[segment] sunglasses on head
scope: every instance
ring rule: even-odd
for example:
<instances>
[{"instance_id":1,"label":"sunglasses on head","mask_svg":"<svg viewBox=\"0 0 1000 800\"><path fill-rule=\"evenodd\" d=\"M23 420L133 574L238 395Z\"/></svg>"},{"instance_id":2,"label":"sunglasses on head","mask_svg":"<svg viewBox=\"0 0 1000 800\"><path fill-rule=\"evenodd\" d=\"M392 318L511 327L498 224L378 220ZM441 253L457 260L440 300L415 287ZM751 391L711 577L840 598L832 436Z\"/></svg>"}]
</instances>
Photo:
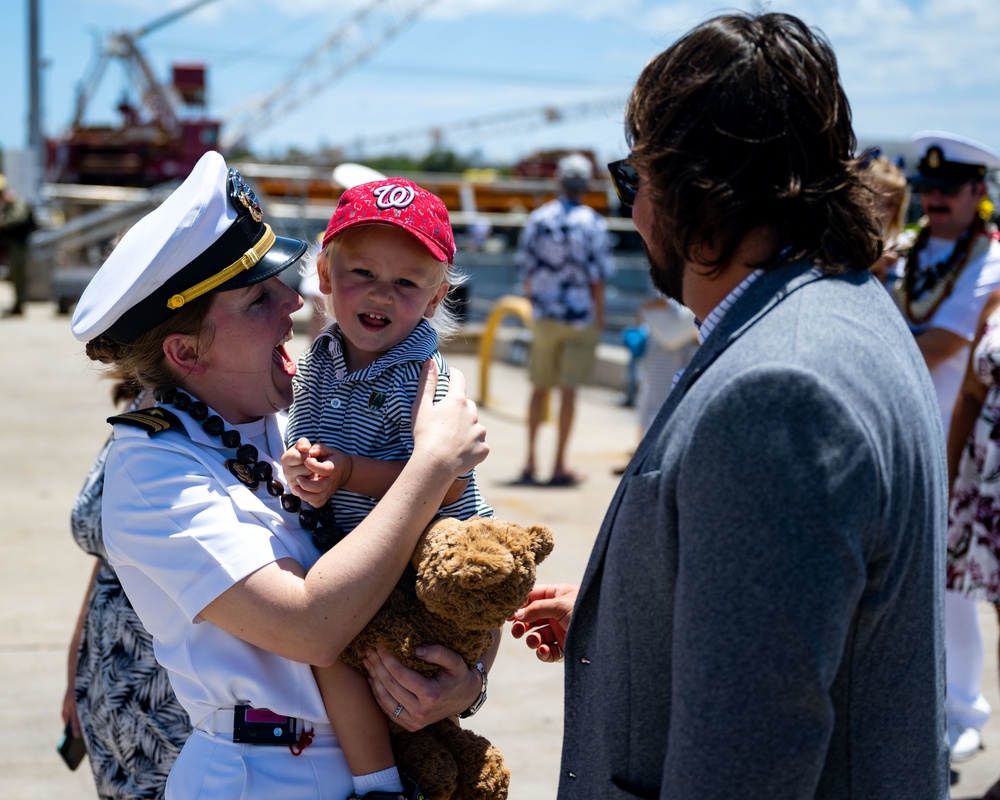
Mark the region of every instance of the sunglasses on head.
<instances>
[{"instance_id":1,"label":"sunglasses on head","mask_svg":"<svg viewBox=\"0 0 1000 800\"><path fill-rule=\"evenodd\" d=\"M612 162L607 165L612 178L618 199L623 206L630 207L634 204L639 185L639 177L637 171L629 163L631 155L627 158Z\"/></svg>"},{"instance_id":2,"label":"sunglasses on head","mask_svg":"<svg viewBox=\"0 0 1000 800\"><path fill-rule=\"evenodd\" d=\"M962 181L962 182L939 185L917 184L913 187L915 192L919 194L930 194L934 192L938 192L947 197L955 197L961 192L963 188L971 183L970 181Z\"/></svg>"}]
</instances>

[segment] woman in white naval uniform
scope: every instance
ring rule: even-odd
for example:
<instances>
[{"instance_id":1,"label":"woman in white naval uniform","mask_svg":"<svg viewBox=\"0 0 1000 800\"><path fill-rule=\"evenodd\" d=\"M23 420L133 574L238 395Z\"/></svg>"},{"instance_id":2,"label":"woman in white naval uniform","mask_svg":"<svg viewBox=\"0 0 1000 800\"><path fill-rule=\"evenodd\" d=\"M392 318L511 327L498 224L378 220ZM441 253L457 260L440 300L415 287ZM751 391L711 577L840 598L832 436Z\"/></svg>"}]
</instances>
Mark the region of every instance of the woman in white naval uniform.
<instances>
[{"instance_id":1,"label":"woman in white naval uniform","mask_svg":"<svg viewBox=\"0 0 1000 800\"><path fill-rule=\"evenodd\" d=\"M485 433L455 371L447 397L433 405L434 371L425 370L425 390L414 412L415 453L369 517L329 552L320 553L332 522L309 514L284 487L276 458L283 450L284 410L291 401L294 364L284 349L301 299L276 276L302 256L306 243L273 235L251 190L218 153L208 153L173 195L129 231L87 288L73 316L73 332L91 357L155 390L160 401L152 410L115 418L115 440L108 457L102 521L109 559L154 643L154 649L195 728L169 776L167 798L348 798L356 789L329 723L309 665L331 664L383 602L402 573L420 532L429 523L451 482L486 457ZM382 708L411 730L470 708L481 693L480 675L445 648L431 647L430 659L444 668L436 686L401 682L379 670L372 688Z\"/></svg>"}]
</instances>

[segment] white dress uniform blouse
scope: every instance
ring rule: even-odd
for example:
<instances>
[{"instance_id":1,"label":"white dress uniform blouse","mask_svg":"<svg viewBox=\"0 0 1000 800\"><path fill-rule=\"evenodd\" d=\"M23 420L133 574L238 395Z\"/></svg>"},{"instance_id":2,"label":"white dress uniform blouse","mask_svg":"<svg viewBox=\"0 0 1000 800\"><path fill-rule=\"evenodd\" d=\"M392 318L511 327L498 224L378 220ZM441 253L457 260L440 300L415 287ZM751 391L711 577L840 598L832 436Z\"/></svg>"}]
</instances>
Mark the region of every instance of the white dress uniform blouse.
<instances>
[{"instance_id":1,"label":"white dress uniform blouse","mask_svg":"<svg viewBox=\"0 0 1000 800\"><path fill-rule=\"evenodd\" d=\"M172 686L197 729L215 712L241 703L312 722L328 722L324 706L309 665L291 661L250 644L200 618L200 611L234 584L264 566L282 558L292 558L307 569L320 557L307 531L262 487L256 494L234 477L223 463L233 454L183 412L178 414L187 432L169 430L152 436L134 427L118 424L109 457L103 511L104 536L110 559L142 622L153 637L156 658L168 670ZM258 445L261 460L282 449L284 417L270 416L256 423L235 427L245 441ZM272 461L275 475L280 480L280 466Z\"/></svg>"}]
</instances>

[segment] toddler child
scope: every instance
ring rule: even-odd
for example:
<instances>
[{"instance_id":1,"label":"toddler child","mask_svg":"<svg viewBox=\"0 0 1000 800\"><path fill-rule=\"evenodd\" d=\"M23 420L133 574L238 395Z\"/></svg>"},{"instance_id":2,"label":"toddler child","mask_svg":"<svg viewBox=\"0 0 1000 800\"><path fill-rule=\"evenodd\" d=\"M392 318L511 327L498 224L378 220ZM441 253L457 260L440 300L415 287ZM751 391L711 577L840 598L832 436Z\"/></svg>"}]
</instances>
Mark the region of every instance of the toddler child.
<instances>
[{"instance_id":1,"label":"toddler child","mask_svg":"<svg viewBox=\"0 0 1000 800\"><path fill-rule=\"evenodd\" d=\"M454 271L455 244L447 210L440 198L403 178L386 178L345 190L328 225L317 260L319 286L333 320L299 361L287 431L289 447L282 460L285 476L294 492L318 509L330 502L338 532L348 533L366 516L397 475L412 452L411 416L421 366L432 357L439 371L438 397L447 392L447 366L437 349L439 337L453 334L457 322L444 300L450 286L462 279ZM392 755L385 718L361 673L340 662L330 667L313 669L332 723L353 773L357 795L381 791L399 793L403 785ZM456 479L438 514L462 519L494 515L478 491L473 471Z\"/></svg>"}]
</instances>

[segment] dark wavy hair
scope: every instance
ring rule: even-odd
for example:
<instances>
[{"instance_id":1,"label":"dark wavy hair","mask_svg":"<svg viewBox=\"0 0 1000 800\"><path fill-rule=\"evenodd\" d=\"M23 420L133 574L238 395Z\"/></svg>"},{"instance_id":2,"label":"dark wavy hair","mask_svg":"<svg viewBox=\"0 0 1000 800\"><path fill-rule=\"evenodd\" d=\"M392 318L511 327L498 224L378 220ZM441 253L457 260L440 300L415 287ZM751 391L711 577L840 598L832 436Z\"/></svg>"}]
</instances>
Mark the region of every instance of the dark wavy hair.
<instances>
[{"instance_id":1,"label":"dark wavy hair","mask_svg":"<svg viewBox=\"0 0 1000 800\"><path fill-rule=\"evenodd\" d=\"M671 256L703 264L711 273L727 265L746 234L759 226L775 226L781 244L764 268L808 257L830 274L867 269L881 254L881 239L872 214L870 194L861 180L849 105L840 81L835 54L826 39L792 15L769 13L719 15L694 29L646 65L627 103L625 126L634 165L642 169L656 218L654 234Z\"/></svg>"}]
</instances>

